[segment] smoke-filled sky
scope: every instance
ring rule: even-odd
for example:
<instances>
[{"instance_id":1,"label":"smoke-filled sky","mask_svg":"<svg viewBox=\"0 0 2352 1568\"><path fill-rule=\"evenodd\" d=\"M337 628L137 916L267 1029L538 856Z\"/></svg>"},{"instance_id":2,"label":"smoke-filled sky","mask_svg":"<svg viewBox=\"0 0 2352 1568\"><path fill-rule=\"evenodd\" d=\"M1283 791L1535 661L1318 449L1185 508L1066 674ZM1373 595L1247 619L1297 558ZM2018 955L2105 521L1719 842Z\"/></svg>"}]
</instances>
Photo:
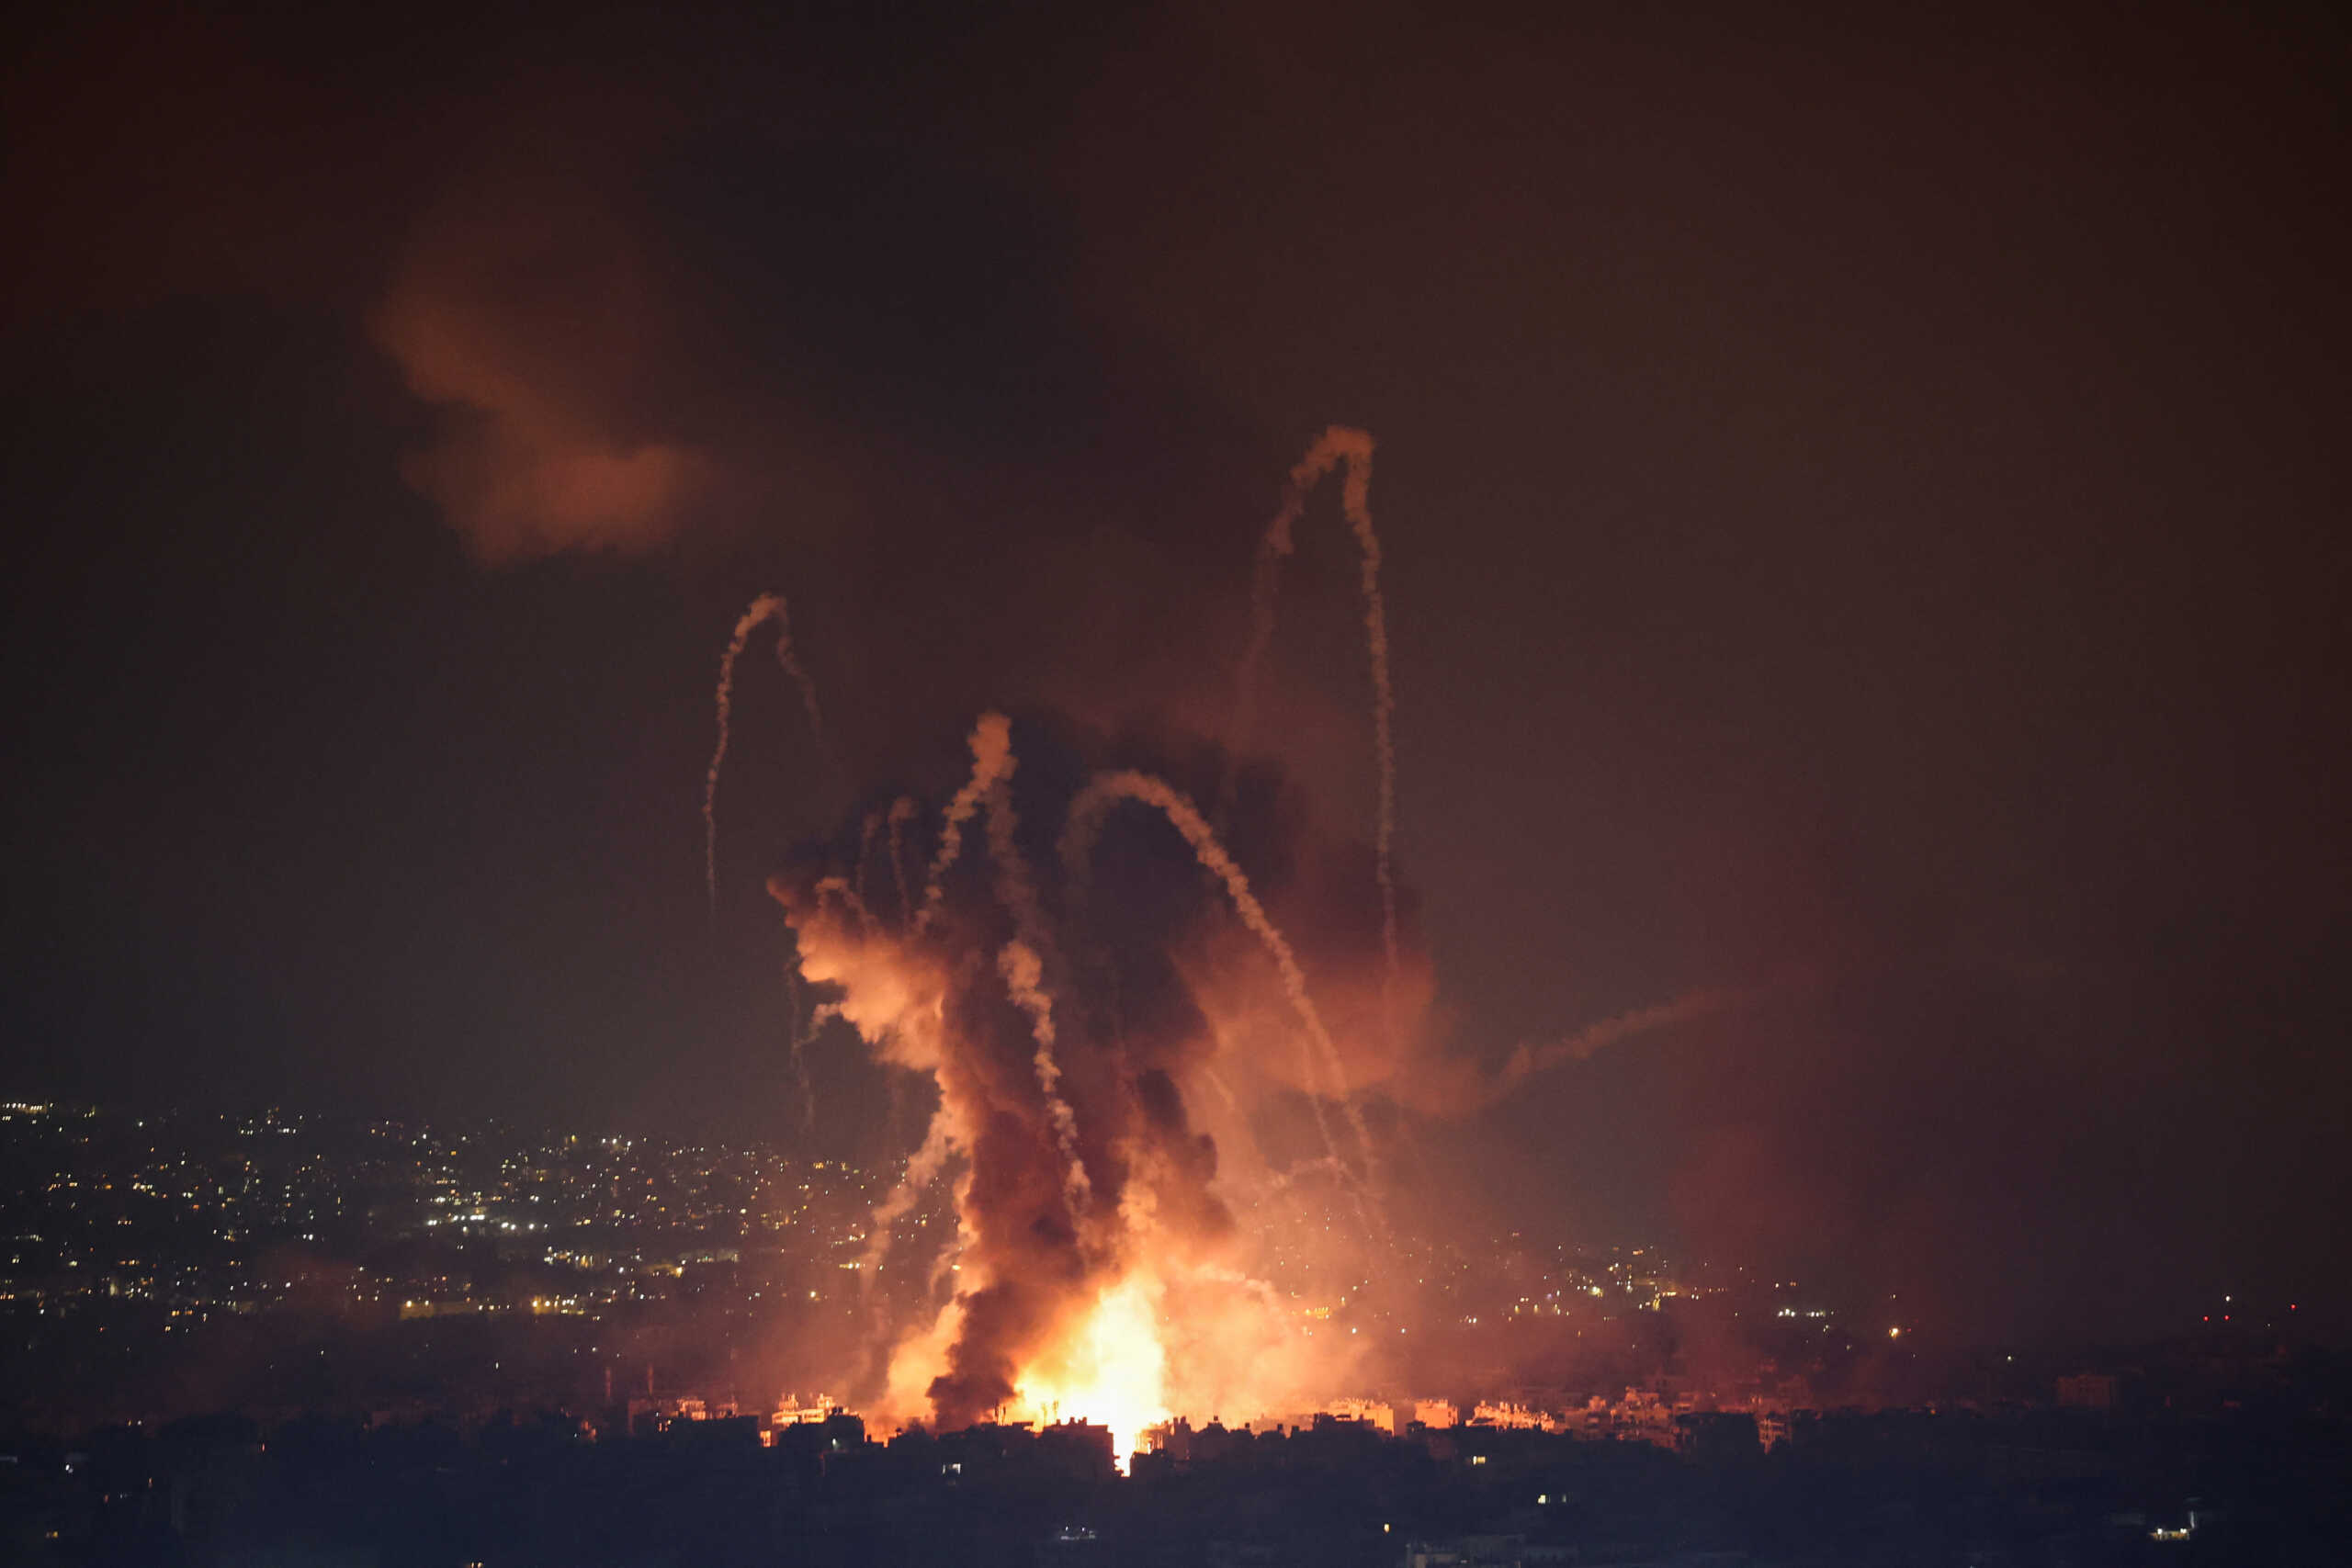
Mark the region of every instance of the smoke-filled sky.
<instances>
[{"instance_id":1,"label":"smoke-filled sky","mask_svg":"<svg viewBox=\"0 0 2352 1568\"><path fill-rule=\"evenodd\" d=\"M905 790L942 804L986 706L1178 750L1222 737L1250 622L1251 557L1291 465L1329 423L1371 430L1396 688L1398 883L1438 987L1419 1068L1393 1084L1445 1190L1544 1238L1647 1239L1914 1293L1963 1336L2164 1326L2210 1294L2352 1291L2333 1223L2351 1204L2352 833L2346 823L2347 33L2318 7L2222 15L1719 11L1251 6L820 6L791 21L382 13L364 37L322 21L81 9L15 30L4 83L9 859L0 1089L803 1135L786 1068L780 917L760 886L793 848ZM1253 729L1262 765L1328 837L1371 842L1374 797L1356 551L1329 486L1300 524ZM720 813L718 920L705 911L700 807L718 658L746 604L780 591L834 745L814 749L798 694L764 656L740 670ZM829 1148L879 1155L884 1098L854 1050L812 1051Z\"/></svg>"}]
</instances>

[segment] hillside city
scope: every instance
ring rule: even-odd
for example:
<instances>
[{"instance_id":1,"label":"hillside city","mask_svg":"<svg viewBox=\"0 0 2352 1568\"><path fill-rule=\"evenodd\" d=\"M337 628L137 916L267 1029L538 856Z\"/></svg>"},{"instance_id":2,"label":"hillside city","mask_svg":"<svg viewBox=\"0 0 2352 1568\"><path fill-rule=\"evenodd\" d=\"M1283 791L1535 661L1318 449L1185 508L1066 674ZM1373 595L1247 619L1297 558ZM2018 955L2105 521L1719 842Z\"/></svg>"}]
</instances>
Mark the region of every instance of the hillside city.
<instances>
[{"instance_id":1,"label":"hillside city","mask_svg":"<svg viewBox=\"0 0 2352 1568\"><path fill-rule=\"evenodd\" d=\"M485 1562L872 1561L1463 1563L1738 1561L1760 1539L1790 1562L1930 1561L2189 1561L2198 1542L2303 1541L2344 1522L2324 1465L2346 1458L2347 1360L2301 1333L2299 1306L2232 1302L2173 1342L2116 1349L1954 1348L1899 1321L1898 1303L1831 1303L1767 1271L1670 1261L1651 1247L1546 1247L1510 1235L1401 1244L1389 1289L1303 1274L1289 1283L1301 1333L1419 1333L1413 1360L1368 1361L1367 1386L1250 1422L1189 1412L1147 1431L1132 1456L1085 1420L887 1431L845 1404L876 1282L862 1280L874 1204L899 1175L767 1148L337 1121L274 1111L241 1117L19 1102L0 1106L0 1516L19 1562L226 1561L305 1540L334 1561ZM914 1216L936 1250L953 1231L938 1196ZM435 1503L394 1519L389 1500L421 1486ZM2297 1434L2293 1465L2263 1461L2282 1431Z\"/></svg>"}]
</instances>

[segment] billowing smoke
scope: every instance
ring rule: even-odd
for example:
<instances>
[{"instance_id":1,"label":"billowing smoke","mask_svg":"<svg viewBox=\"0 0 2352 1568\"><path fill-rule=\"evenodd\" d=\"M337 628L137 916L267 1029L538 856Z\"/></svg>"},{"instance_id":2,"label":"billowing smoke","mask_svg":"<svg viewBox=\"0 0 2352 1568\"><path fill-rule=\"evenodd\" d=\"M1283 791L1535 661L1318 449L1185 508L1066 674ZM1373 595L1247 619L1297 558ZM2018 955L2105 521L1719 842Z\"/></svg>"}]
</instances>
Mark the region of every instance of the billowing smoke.
<instances>
[{"instance_id":1,"label":"billowing smoke","mask_svg":"<svg viewBox=\"0 0 2352 1568\"><path fill-rule=\"evenodd\" d=\"M1238 927L1255 950L1253 984L1283 996L1300 1065L1288 1076L1328 1132L1335 1106L1350 1128L1328 1166L1363 1216L1348 1242L1361 1258L1376 1228L1364 1196L1373 1140L1348 1089L1346 1067L1314 999L1315 977L1206 819L1173 782L1133 767L1091 767L1061 738L1040 733L1017 756L1012 721L991 713L971 732L972 773L941 817L929 879L910 922L874 919L828 860L772 879L802 954L803 970L885 1063L927 1075L938 1087L939 1111L900 1187L881 1207L864 1263L868 1276L909 1277L892 1231L933 1181L956 1169L959 1238L944 1271L955 1290L888 1324L888 1390L868 1405L885 1419L926 1419L958 1427L1004 1410L1082 1416L1108 1424L1121 1442L1170 1412L1280 1412L1345 1384L1349 1355L1330 1336L1317 1341L1295 1306L1252 1275L1251 1235L1237 1219L1225 1152L1196 1110L1221 1042L1197 986L1234 968L1223 937ZM1308 852L1294 846L1291 866L1268 873L1294 888ZM985 850L964 855L966 830L985 812ZM1376 983L1377 947L1361 950L1362 983ZM1230 1087L1212 1108L1232 1127ZM893 825L911 825L918 812L892 807Z\"/></svg>"}]
</instances>

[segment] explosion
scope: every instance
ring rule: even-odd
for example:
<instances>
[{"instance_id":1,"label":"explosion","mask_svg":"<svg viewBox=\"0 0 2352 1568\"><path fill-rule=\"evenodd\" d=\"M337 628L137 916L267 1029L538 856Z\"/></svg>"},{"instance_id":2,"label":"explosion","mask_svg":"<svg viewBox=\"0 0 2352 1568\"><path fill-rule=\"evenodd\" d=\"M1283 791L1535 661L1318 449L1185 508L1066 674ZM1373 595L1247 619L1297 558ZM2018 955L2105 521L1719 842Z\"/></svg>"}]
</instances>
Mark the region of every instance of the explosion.
<instances>
[{"instance_id":1,"label":"explosion","mask_svg":"<svg viewBox=\"0 0 2352 1568\"><path fill-rule=\"evenodd\" d=\"M1251 1268L1257 1241L1237 1219L1216 1136L1194 1114L1220 1050L1219 1031L1195 986L1217 988L1222 1009L1259 1008L1271 981L1301 1045L1277 1077L1308 1100L1358 1224L1325 1243L1361 1253L1381 1224L1368 1190L1373 1145L1296 953L1198 808L1171 783L1131 769L1099 770L1072 792L1056 787L1066 757L1018 804L1012 721L989 713L971 733L972 776L945 814L927 885L885 919L821 866L770 881L798 942L801 973L888 1066L928 1076L940 1097L931 1130L900 1187L879 1209L865 1260L869 1286L893 1264L891 1228L951 1164L958 1168L953 1295L917 1303L912 1321L892 1321L888 1299L874 1294L887 1365L877 1416L956 1427L992 1418L1082 1418L1108 1427L1122 1456L1146 1428L1179 1412L1230 1413L1242 1419L1309 1408L1350 1372L1347 1355ZM1237 919L1260 944L1253 976L1215 934ZM964 832L978 817L986 850L966 860ZM1326 1101L1343 1107L1346 1136L1336 1138Z\"/></svg>"},{"instance_id":2,"label":"explosion","mask_svg":"<svg viewBox=\"0 0 2352 1568\"><path fill-rule=\"evenodd\" d=\"M824 996L816 1014L850 1023L882 1065L935 1086L937 1111L898 1189L879 1206L861 1269L872 1313L878 1419L956 1428L991 1419L1083 1419L1108 1428L1121 1464L1146 1429L1180 1413L1242 1421L1309 1411L1360 1376L1367 1345L1281 1288L1320 1269L1343 1291L1363 1291L1387 1225L1375 1192L1375 1143L1350 1082L1350 1059L1374 1061L1412 1033L1428 987L1406 984L1391 861L1394 790L1386 642L1367 499L1371 438L1335 427L1301 461L1261 552L1252 637L1238 685L1237 739L1249 722L1255 667L1271 637L1275 569L1314 484L1345 462L1343 510L1363 548L1378 778L1378 841L1365 886L1333 867L1363 868L1245 791L1230 756L1143 759L1026 722L986 713L969 734L970 774L940 816L922 886L909 878L905 849L923 813L904 796L863 815L853 850L821 853L768 883L797 942L797 976ZM931 1186L953 1173L956 1238L918 1294L899 1287L924 1268L893 1235ZM1258 1153L1257 1120L1305 1105L1321 1148L1283 1170ZM723 757L728 678L751 628L783 608L766 595L735 629L718 689ZM866 864L886 825L891 878L879 912L867 901ZM1309 958L1277 922L1269 903L1310 914ZM1290 901L1263 897L1244 860ZM1187 784L1215 793L1214 823Z\"/></svg>"}]
</instances>

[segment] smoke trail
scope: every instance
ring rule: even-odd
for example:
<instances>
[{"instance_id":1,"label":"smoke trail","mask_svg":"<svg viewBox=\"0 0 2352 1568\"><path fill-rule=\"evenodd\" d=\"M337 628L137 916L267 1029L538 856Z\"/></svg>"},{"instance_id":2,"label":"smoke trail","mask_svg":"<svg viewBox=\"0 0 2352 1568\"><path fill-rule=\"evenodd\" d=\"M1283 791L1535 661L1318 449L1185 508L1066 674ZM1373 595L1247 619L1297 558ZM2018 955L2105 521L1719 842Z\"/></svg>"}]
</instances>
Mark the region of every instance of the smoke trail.
<instances>
[{"instance_id":1,"label":"smoke trail","mask_svg":"<svg viewBox=\"0 0 2352 1568\"><path fill-rule=\"evenodd\" d=\"M795 1032L791 1044L791 1062L803 1100L804 1131L813 1133L817 1123L812 1084L807 1069L805 1053L826 1024L841 1015L839 1003L828 1002L820 1005L811 1011L805 1026Z\"/></svg>"},{"instance_id":2,"label":"smoke trail","mask_svg":"<svg viewBox=\"0 0 2352 1568\"><path fill-rule=\"evenodd\" d=\"M890 807L888 818L888 847L894 885L898 897L899 924L903 927L913 919L913 908L903 854L903 830L906 824L917 816L920 807L910 797L900 795Z\"/></svg>"},{"instance_id":3,"label":"smoke trail","mask_svg":"<svg viewBox=\"0 0 2352 1568\"><path fill-rule=\"evenodd\" d=\"M1017 762L1008 746L986 795L987 831L991 857L997 868L996 891L1001 903L1012 917L1019 938L1046 964L1058 960L1043 913L1035 883L1016 840L1018 819L1012 806L1009 783Z\"/></svg>"},{"instance_id":4,"label":"smoke trail","mask_svg":"<svg viewBox=\"0 0 2352 1568\"><path fill-rule=\"evenodd\" d=\"M955 1120L950 1107L944 1100L934 1111L923 1142L911 1157L902 1179L873 1213L872 1228L859 1264L862 1288L870 1289L888 1255L895 1224L911 1209L938 1176L956 1148Z\"/></svg>"},{"instance_id":5,"label":"smoke trail","mask_svg":"<svg viewBox=\"0 0 2352 1568\"><path fill-rule=\"evenodd\" d=\"M1365 606L1365 630L1374 692L1373 716L1378 779L1375 838L1375 874L1381 897L1386 983L1393 987L1401 962L1392 863L1395 820L1395 759L1392 727L1394 703L1384 597L1378 580L1383 553L1369 513L1368 491L1374 440L1362 430L1334 424L1325 430L1292 471L1282 505L1261 542L1254 568L1251 636L1239 668L1229 758L1220 799L1220 814L1229 807L1238 761L1254 718L1256 674L1272 639L1280 566L1294 549L1293 531L1316 484L1343 462L1342 512L1359 543L1362 559L1360 581Z\"/></svg>"},{"instance_id":6,"label":"smoke trail","mask_svg":"<svg viewBox=\"0 0 2352 1568\"><path fill-rule=\"evenodd\" d=\"M1033 1059L1036 1076L1065 1164L1064 1196L1074 1224L1083 1219L1091 1201L1091 1184L1080 1152L1075 1112L1059 1089L1060 1070L1055 1057L1056 1034L1050 998L1042 987L1042 966L1038 953L1017 939L1000 951L998 967L1012 1000L1031 1018L1035 1046Z\"/></svg>"},{"instance_id":7,"label":"smoke trail","mask_svg":"<svg viewBox=\"0 0 2352 1568\"><path fill-rule=\"evenodd\" d=\"M1491 1097L1498 1098L1528 1077L1568 1063L1584 1061L1600 1052L1626 1040L1747 1009L1775 998L1806 995L1819 987L1819 977L1809 970L1797 970L1768 983L1746 987L1706 987L1663 1003L1629 1010L1595 1022L1560 1040L1540 1046L1522 1042L1514 1049L1493 1089Z\"/></svg>"},{"instance_id":8,"label":"smoke trail","mask_svg":"<svg viewBox=\"0 0 2352 1568\"><path fill-rule=\"evenodd\" d=\"M874 844L881 827L882 818L880 812L870 811L864 815L853 886L862 905L866 897L866 877Z\"/></svg>"},{"instance_id":9,"label":"smoke trail","mask_svg":"<svg viewBox=\"0 0 2352 1568\"><path fill-rule=\"evenodd\" d=\"M803 1105L804 1132L813 1132L815 1122L813 1089L807 1071L804 1053L803 991L798 959L797 953L786 968L790 1028L788 1036L789 1058Z\"/></svg>"},{"instance_id":10,"label":"smoke trail","mask_svg":"<svg viewBox=\"0 0 2352 1568\"><path fill-rule=\"evenodd\" d=\"M809 723L812 738L820 751L837 768L841 761L832 751L822 719L815 684L797 659L791 637L787 609L781 596L775 596L775 618L779 628L775 650L778 664L797 689Z\"/></svg>"},{"instance_id":11,"label":"smoke trail","mask_svg":"<svg viewBox=\"0 0 2352 1568\"><path fill-rule=\"evenodd\" d=\"M1191 800L1162 780L1133 770L1097 774L1069 805L1060 842L1060 853L1074 897L1081 893L1104 818L1114 804L1129 799L1159 810L1187 840L1202 866L1222 881L1242 921L1260 940L1273 959L1288 998L1329 1077L1332 1094L1345 1110L1369 1174L1374 1156L1370 1133L1350 1094L1343 1062L1309 994L1307 983L1288 942L1263 909L1245 876ZM1335 1146L1319 1100L1310 1086L1308 1097L1327 1146Z\"/></svg>"},{"instance_id":12,"label":"smoke trail","mask_svg":"<svg viewBox=\"0 0 2352 1568\"><path fill-rule=\"evenodd\" d=\"M1268 1171L1266 1178L1266 1190L1272 1194L1289 1190L1304 1177L1318 1172L1327 1172L1343 1180L1348 1179L1350 1175L1344 1164L1334 1156L1327 1156L1320 1159L1299 1162L1285 1171Z\"/></svg>"},{"instance_id":13,"label":"smoke trail","mask_svg":"<svg viewBox=\"0 0 2352 1568\"><path fill-rule=\"evenodd\" d=\"M985 795L988 836L999 901L1013 919L1016 936L1000 952L998 967L1012 1000L1030 1017L1035 1043L1033 1063L1065 1165L1064 1192L1073 1224L1084 1218L1092 1188L1078 1147L1076 1114L1060 1091L1051 994L1044 984L1046 964L1057 961L1052 936L1045 919L1035 883L1017 841L1018 822L1009 784L1018 764L1010 744L1009 727L1001 731L988 728L992 752L980 762L991 774Z\"/></svg>"},{"instance_id":14,"label":"smoke trail","mask_svg":"<svg viewBox=\"0 0 2352 1568\"><path fill-rule=\"evenodd\" d=\"M828 897L838 899L859 921L862 929L870 936L878 933L878 924L862 897L846 878L834 875L821 878L813 886L812 892L820 904Z\"/></svg>"},{"instance_id":15,"label":"smoke trail","mask_svg":"<svg viewBox=\"0 0 2352 1568\"><path fill-rule=\"evenodd\" d=\"M967 1201L974 1179L972 1169L967 1166L955 1185L951 1199L958 1219L956 1235L952 1245L936 1254L925 1277L925 1296L935 1300L947 1275L960 1270L962 1260L967 1251L978 1246L975 1233L965 1218Z\"/></svg>"},{"instance_id":16,"label":"smoke trail","mask_svg":"<svg viewBox=\"0 0 2352 1568\"><path fill-rule=\"evenodd\" d=\"M755 598L736 623L722 658L715 695L717 742L707 773L703 812L706 828L706 876L711 919L716 919L716 795L721 769L729 748L734 669L752 633L763 621L773 619L778 627L777 656L779 663L798 687L819 750L829 756L814 683L792 651L787 605L782 595L765 592Z\"/></svg>"},{"instance_id":17,"label":"smoke trail","mask_svg":"<svg viewBox=\"0 0 2352 1568\"><path fill-rule=\"evenodd\" d=\"M933 920L944 898L944 878L960 856L963 828L989 791L1011 768L1010 720L993 711L981 716L967 740L976 760L972 774L952 800L943 818L939 843L926 880L922 904L916 921L919 930Z\"/></svg>"}]
</instances>

